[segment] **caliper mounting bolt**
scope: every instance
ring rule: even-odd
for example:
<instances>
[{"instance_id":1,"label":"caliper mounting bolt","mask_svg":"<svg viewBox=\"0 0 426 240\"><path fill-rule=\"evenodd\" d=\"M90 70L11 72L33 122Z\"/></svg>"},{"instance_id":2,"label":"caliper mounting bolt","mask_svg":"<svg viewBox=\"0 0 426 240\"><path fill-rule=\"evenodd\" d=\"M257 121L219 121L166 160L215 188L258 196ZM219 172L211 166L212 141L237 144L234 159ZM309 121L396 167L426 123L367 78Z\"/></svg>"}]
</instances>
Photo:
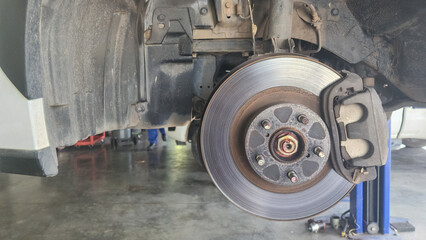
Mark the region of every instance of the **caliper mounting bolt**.
<instances>
[{"instance_id":1,"label":"caliper mounting bolt","mask_svg":"<svg viewBox=\"0 0 426 240\"><path fill-rule=\"evenodd\" d=\"M259 166L263 166L266 162L265 163L265 159L263 155L257 155L256 158L256 160Z\"/></svg>"},{"instance_id":2,"label":"caliper mounting bolt","mask_svg":"<svg viewBox=\"0 0 426 240\"><path fill-rule=\"evenodd\" d=\"M295 171L289 171L287 174L287 176L290 180L292 183L296 183L298 180L298 179L297 175Z\"/></svg>"},{"instance_id":3,"label":"caliper mounting bolt","mask_svg":"<svg viewBox=\"0 0 426 240\"><path fill-rule=\"evenodd\" d=\"M315 147L314 149L314 153L318 156L322 158L326 157L325 156L325 154L321 147Z\"/></svg>"},{"instance_id":4,"label":"caliper mounting bolt","mask_svg":"<svg viewBox=\"0 0 426 240\"><path fill-rule=\"evenodd\" d=\"M302 114L297 117L298 122L303 123L301 124L307 125L309 123L309 119L305 116L307 115Z\"/></svg>"},{"instance_id":5,"label":"caliper mounting bolt","mask_svg":"<svg viewBox=\"0 0 426 240\"><path fill-rule=\"evenodd\" d=\"M271 124L269 120L263 120L261 123L262 127L267 130L271 129Z\"/></svg>"}]
</instances>

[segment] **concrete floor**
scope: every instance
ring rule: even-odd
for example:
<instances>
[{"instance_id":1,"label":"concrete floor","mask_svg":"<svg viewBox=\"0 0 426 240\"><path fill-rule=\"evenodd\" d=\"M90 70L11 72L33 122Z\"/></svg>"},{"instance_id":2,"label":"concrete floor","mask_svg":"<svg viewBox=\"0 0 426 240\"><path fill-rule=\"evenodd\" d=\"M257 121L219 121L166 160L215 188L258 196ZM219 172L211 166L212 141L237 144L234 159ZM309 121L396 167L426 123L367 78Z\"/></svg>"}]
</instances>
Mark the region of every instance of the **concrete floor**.
<instances>
[{"instance_id":1,"label":"concrete floor","mask_svg":"<svg viewBox=\"0 0 426 240\"><path fill-rule=\"evenodd\" d=\"M53 178L41 178L4 174L0 174L0 239L79 239L209 239L245 240L250 239L341 239L333 231L317 234L308 233L305 228L305 221L283 222L270 221L249 215L231 204L213 185L208 175L193 160L189 146L177 146L170 141L151 152L144 151L142 143L136 148L132 146L123 147L116 151L111 151L108 145L91 149L66 149L60 153L60 174ZM417 229L415 233L401 233L402 239L426 239L426 233L426 202L426 151L421 149L403 149L393 153L392 193L392 216L409 217ZM322 215L340 214L349 208L348 201L344 201Z\"/></svg>"}]
</instances>

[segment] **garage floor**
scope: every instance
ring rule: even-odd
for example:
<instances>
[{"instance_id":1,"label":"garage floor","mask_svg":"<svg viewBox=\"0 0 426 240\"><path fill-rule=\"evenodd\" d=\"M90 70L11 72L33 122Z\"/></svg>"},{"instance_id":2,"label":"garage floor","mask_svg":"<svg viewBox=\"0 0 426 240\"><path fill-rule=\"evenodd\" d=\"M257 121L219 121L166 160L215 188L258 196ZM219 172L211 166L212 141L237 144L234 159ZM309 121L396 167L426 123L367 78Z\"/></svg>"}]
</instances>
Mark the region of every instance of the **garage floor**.
<instances>
[{"instance_id":1,"label":"garage floor","mask_svg":"<svg viewBox=\"0 0 426 240\"><path fill-rule=\"evenodd\" d=\"M252 216L240 210L225 199L213 185L209 177L193 159L189 146L177 146L170 141L166 144L160 145L156 151L145 152L142 143L137 147L125 146L116 151L111 151L108 145L91 149L86 148L76 149L71 148L60 152L60 174L53 178L41 178L4 174L0 174L0 239L79 239L213 239L241 240L256 239L341 239L335 232L312 234L305 231L304 221L284 222L269 221ZM393 153L392 193L392 216L409 217L417 229L415 233L401 233L402 239L426 239L426 151L422 149L402 149ZM347 199L323 215L339 214L350 208Z\"/></svg>"}]
</instances>

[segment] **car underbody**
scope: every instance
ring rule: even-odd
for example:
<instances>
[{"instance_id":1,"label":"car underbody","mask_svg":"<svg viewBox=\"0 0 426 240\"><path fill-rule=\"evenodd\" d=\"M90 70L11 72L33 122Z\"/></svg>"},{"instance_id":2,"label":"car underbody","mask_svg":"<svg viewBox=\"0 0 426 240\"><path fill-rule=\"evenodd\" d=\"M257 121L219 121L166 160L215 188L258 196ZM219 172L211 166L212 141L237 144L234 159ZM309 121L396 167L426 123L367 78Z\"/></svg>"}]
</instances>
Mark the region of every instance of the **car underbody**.
<instances>
[{"instance_id":1,"label":"car underbody","mask_svg":"<svg viewBox=\"0 0 426 240\"><path fill-rule=\"evenodd\" d=\"M149 129L166 127L189 126L187 141L192 141L194 153L203 163L216 185L227 198L242 209L261 217L280 220L291 220L309 217L330 208L348 193L355 184L376 178L376 168L385 164L388 150L388 120L392 111L403 106L426 106L426 21L426 4L421 1L351 0L342 1L242 0L160 0L153 1L121 0L101 1L30 0L26 1L4 1L0 3L0 71L2 123L0 133L30 137L27 146L17 140L0 142L1 171L42 176L57 175L56 147L70 145L89 136L107 131L129 128ZM11 128L11 123L29 127Z\"/></svg>"}]
</instances>

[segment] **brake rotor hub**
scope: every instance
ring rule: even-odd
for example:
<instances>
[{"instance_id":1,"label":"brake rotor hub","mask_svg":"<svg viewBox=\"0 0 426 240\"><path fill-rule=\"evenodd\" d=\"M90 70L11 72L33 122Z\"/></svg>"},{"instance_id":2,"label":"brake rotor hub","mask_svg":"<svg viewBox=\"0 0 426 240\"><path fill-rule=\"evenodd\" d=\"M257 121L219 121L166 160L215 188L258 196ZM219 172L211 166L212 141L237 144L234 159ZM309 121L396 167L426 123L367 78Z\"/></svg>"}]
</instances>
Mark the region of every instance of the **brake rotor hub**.
<instances>
[{"instance_id":1,"label":"brake rotor hub","mask_svg":"<svg viewBox=\"0 0 426 240\"><path fill-rule=\"evenodd\" d=\"M248 161L253 169L260 177L268 182L285 186L301 184L311 180L319 174L326 164L330 150L330 139L326 125L316 113L303 105L293 104L277 104L266 109L259 113L252 121L247 129L245 141L245 149ZM321 157L315 153L320 148L325 156ZM299 121L302 115L310 121ZM259 165L258 156L263 156L262 163ZM265 121L269 122L269 128L263 127Z\"/></svg>"}]
</instances>

